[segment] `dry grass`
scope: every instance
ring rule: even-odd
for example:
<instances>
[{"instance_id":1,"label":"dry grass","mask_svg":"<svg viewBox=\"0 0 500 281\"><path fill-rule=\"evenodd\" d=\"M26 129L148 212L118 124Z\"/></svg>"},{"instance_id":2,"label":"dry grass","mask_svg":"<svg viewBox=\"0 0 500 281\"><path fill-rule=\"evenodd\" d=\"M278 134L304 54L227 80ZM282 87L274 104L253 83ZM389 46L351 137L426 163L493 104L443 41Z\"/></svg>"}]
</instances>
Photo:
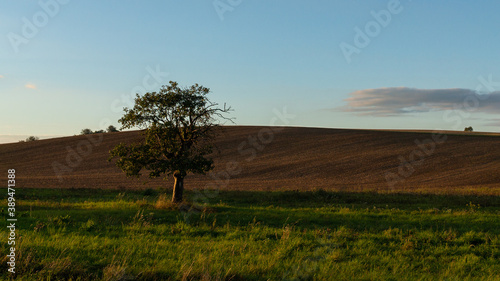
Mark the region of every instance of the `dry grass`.
<instances>
[{"instance_id":1,"label":"dry grass","mask_svg":"<svg viewBox=\"0 0 500 281\"><path fill-rule=\"evenodd\" d=\"M160 194L160 195L154 205L155 208L158 209L172 210L176 209L176 205L172 203L169 197L165 194Z\"/></svg>"}]
</instances>

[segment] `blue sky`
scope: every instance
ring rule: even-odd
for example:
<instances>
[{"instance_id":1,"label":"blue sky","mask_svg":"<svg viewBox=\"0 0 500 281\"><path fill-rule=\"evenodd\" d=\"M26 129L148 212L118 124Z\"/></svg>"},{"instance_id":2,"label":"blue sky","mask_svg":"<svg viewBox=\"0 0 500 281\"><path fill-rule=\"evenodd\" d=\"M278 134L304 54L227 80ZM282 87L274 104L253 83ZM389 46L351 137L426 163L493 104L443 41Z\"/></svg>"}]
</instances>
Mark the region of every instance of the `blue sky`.
<instances>
[{"instance_id":1,"label":"blue sky","mask_svg":"<svg viewBox=\"0 0 500 281\"><path fill-rule=\"evenodd\" d=\"M55 136L78 134L83 127L95 130L109 123L117 125L124 106L130 106L131 93L156 90L171 79L187 86L196 83L211 88L213 101L229 103L235 110L232 115L237 125L267 125L274 116L273 109L286 110L296 117L287 125L336 128L410 129L457 129L472 125L476 131L500 131L500 74L498 1L306 1L284 0L128 1L21 0L1 2L0 7L0 135L17 135ZM348 45L358 50L347 57L341 47Z\"/></svg>"}]
</instances>

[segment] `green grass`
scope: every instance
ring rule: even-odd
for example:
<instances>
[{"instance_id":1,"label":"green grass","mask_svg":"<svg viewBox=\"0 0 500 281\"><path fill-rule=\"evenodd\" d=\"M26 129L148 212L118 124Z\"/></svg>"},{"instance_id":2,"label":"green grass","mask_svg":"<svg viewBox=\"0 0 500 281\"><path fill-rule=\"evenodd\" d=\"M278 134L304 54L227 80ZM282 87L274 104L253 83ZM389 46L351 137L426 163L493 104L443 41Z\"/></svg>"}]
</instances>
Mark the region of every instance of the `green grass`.
<instances>
[{"instance_id":1,"label":"green grass","mask_svg":"<svg viewBox=\"0 0 500 281\"><path fill-rule=\"evenodd\" d=\"M256 192L224 191L212 193L210 204L203 206L202 211L181 211L159 199L162 193L153 190L141 191L124 191L77 189L18 189L16 194L18 226L16 273L17 280L500 280L500 197L463 195L435 195L317 192ZM3 257L7 256L7 228L2 228ZM1 263L0 279L9 279L5 257ZM194 194L187 191L187 199L193 198Z\"/></svg>"}]
</instances>

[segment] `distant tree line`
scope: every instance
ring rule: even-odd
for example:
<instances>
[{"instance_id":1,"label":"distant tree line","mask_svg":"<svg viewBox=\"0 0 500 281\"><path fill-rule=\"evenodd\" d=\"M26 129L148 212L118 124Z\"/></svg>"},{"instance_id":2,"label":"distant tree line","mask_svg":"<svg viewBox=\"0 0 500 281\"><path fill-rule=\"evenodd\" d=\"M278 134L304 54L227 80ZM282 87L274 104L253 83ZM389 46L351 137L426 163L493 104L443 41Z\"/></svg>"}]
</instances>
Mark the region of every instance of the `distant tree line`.
<instances>
[{"instance_id":1,"label":"distant tree line","mask_svg":"<svg viewBox=\"0 0 500 281\"><path fill-rule=\"evenodd\" d=\"M27 138L25 140L21 140L18 142L30 142L39 140L39 137L33 136L31 136Z\"/></svg>"},{"instance_id":2,"label":"distant tree line","mask_svg":"<svg viewBox=\"0 0 500 281\"><path fill-rule=\"evenodd\" d=\"M101 133L108 133L119 132L119 131L115 126L111 125L105 130L107 131L101 130L93 131L90 129L86 128L81 130L81 135L85 135ZM39 137L35 136L30 136L24 140L20 140L19 142L30 142L39 140Z\"/></svg>"},{"instance_id":3,"label":"distant tree line","mask_svg":"<svg viewBox=\"0 0 500 281\"><path fill-rule=\"evenodd\" d=\"M105 130L107 131L102 130L92 131L92 130L87 128L83 129L82 130L80 134L83 135L95 134L107 132L108 133L119 132L119 131L115 126L111 125Z\"/></svg>"}]
</instances>

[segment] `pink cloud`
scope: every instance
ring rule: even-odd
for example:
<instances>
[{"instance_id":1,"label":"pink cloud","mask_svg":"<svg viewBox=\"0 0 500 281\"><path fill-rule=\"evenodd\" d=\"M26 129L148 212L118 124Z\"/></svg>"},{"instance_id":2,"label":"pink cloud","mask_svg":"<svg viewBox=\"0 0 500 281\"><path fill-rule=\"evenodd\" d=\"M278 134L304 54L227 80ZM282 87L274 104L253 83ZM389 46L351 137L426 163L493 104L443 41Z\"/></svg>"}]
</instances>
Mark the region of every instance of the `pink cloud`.
<instances>
[{"instance_id":1,"label":"pink cloud","mask_svg":"<svg viewBox=\"0 0 500 281\"><path fill-rule=\"evenodd\" d=\"M25 86L25 88L32 89L36 89L37 88L35 84L31 83L27 83Z\"/></svg>"}]
</instances>

